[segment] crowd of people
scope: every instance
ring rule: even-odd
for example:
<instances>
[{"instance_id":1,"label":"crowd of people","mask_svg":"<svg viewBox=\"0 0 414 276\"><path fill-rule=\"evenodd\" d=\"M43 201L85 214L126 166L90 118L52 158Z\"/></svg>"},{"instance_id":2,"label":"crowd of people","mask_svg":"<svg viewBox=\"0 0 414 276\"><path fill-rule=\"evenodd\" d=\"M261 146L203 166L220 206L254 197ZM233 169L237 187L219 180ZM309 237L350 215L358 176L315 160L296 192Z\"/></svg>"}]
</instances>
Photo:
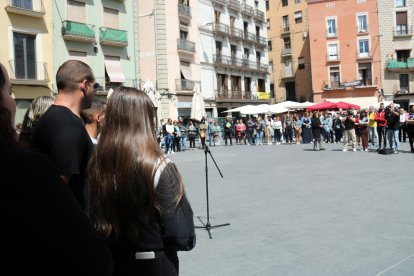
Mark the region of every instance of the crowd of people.
<instances>
[{"instance_id":1,"label":"crowd of people","mask_svg":"<svg viewBox=\"0 0 414 276\"><path fill-rule=\"evenodd\" d=\"M0 63L0 173L2 177L0 205L2 226L0 232L5 239L1 246L6 255L2 258L0 269L1 275L179 275L177 251L193 249L196 241L192 209L186 195L182 178L176 166L170 159L165 157L157 142L154 121L155 117L153 103L147 94L134 88L122 87L116 89L105 103L93 100L97 85L91 67L80 61L70 60L60 66L56 75L58 93L56 98L42 97L35 99L25 115L24 121L17 132L14 128L15 103L11 95L11 84L4 66Z\"/></svg>"},{"instance_id":2,"label":"crowd of people","mask_svg":"<svg viewBox=\"0 0 414 276\"><path fill-rule=\"evenodd\" d=\"M323 143L343 143L343 151L357 151L357 146L362 151L368 151L369 145L378 151L384 150L388 147L394 153L399 153L400 143L409 140L411 152L414 153L413 141L414 137L414 105L408 112L392 103L385 107L384 103L380 103L378 110L373 105L367 110L355 110L355 109L331 111L299 112L270 116L264 114L254 117L233 119L230 115L220 124L218 120L202 118L198 125L191 120L186 124L181 116L177 121L168 120L158 131L160 146L165 148L165 154L169 154L195 148L195 139L199 136L200 148L204 149L207 137L209 146L233 145L233 139L236 144L253 145L278 145L282 143L293 144L305 144L312 143L315 151L324 150ZM187 140L191 142L187 149Z\"/></svg>"}]
</instances>

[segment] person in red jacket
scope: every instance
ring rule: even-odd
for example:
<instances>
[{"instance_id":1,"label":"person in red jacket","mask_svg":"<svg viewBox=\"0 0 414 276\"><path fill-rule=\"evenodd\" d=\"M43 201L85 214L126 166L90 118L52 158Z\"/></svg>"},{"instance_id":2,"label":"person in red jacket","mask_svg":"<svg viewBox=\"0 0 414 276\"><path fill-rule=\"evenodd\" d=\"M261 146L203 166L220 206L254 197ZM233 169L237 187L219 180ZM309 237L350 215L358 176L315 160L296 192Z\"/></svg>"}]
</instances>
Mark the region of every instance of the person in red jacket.
<instances>
[{"instance_id":1,"label":"person in red jacket","mask_svg":"<svg viewBox=\"0 0 414 276\"><path fill-rule=\"evenodd\" d=\"M386 136L387 121L385 118L385 114L384 103L382 103L380 104L380 108L375 114L375 120L377 123L378 141L379 141L378 146L380 147L376 150L380 150L381 148L382 140L384 141L383 146L383 148L385 148L387 143L385 134Z\"/></svg>"}]
</instances>

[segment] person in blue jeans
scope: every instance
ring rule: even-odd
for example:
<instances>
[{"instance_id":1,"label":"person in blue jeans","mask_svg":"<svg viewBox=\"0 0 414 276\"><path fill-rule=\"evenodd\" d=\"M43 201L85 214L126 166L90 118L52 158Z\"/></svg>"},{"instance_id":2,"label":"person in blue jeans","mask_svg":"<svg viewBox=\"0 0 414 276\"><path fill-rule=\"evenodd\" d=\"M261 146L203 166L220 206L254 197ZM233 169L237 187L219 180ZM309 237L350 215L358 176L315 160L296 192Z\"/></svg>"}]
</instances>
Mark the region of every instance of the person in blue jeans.
<instances>
[{"instance_id":1,"label":"person in blue jeans","mask_svg":"<svg viewBox=\"0 0 414 276\"><path fill-rule=\"evenodd\" d=\"M165 154L174 153L172 150L173 136L175 130L171 119L169 118L166 125L165 126L165 145L166 147Z\"/></svg>"},{"instance_id":2,"label":"person in blue jeans","mask_svg":"<svg viewBox=\"0 0 414 276\"><path fill-rule=\"evenodd\" d=\"M260 117L259 115L255 124L256 130L256 145L264 145L262 144L263 134L263 127L261 115Z\"/></svg>"},{"instance_id":3,"label":"person in blue jeans","mask_svg":"<svg viewBox=\"0 0 414 276\"><path fill-rule=\"evenodd\" d=\"M213 136L214 132L213 130L214 126L214 120L210 118L209 120L208 127L209 142L209 146L212 146L212 143L214 139L214 134Z\"/></svg>"}]
</instances>

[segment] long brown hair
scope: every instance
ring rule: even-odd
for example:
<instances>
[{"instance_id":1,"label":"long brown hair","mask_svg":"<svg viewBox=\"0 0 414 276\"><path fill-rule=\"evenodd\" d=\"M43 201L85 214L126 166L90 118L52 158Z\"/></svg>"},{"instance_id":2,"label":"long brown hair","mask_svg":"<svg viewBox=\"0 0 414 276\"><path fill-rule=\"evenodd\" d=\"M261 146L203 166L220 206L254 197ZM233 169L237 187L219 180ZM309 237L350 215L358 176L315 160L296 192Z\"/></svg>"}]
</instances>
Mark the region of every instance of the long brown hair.
<instances>
[{"instance_id":1,"label":"long brown hair","mask_svg":"<svg viewBox=\"0 0 414 276\"><path fill-rule=\"evenodd\" d=\"M137 225L138 217L143 216L148 216L152 222L156 221L157 213L162 211L159 206L154 188L154 176L160 162L164 157L156 139L154 120L154 107L150 98L143 92L133 88L121 87L115 90L109 99L106 110L105 121L97 147L88 165L88 180L90 191L90 197L91 217L98 231L107 236L112 235L115 239L122 237L132 241L138 240L139 230ZM178 173L179 185L179 191L175 191L177 205L183 196L184 191L181 179Z\"/></svg>"}]
</instances>

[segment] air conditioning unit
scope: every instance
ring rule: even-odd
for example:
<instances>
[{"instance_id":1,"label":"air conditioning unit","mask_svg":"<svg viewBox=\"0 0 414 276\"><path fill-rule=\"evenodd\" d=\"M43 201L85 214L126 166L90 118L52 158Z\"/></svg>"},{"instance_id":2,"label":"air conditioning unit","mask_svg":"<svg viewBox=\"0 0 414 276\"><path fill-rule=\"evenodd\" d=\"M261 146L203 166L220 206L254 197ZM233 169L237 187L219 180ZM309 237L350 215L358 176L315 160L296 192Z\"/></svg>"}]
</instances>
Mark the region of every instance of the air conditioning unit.
<instances>
[{"instance_id":1,"label":"air conditioning unit","mask_svg":"<svg viewBox=\"0 0 414 276\"><path fill-rule=\"evenodd\" d=\"M307 38L308 36L308 31L304 31L303 34L303 38Z\"/></svg>"}]
</instances>

